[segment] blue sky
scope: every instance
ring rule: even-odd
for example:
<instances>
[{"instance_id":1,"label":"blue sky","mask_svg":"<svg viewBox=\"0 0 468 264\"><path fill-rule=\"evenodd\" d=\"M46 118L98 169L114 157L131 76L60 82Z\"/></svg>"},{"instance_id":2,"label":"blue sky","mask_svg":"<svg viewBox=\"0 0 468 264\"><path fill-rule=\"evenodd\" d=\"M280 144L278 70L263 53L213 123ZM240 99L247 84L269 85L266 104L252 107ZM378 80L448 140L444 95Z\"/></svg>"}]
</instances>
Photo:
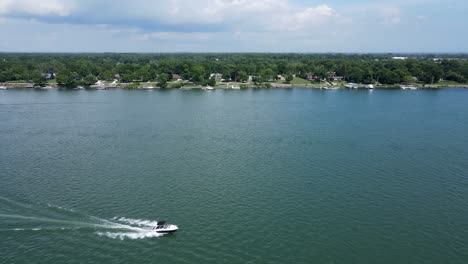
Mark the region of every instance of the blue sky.
<instances>
[{"instance_id":1,"label":"blue sky","mask_svg":"<svg viewBox=\"0 0 468 264\"><path fill-rule=\"evenodd\" d=\"M468 0L384 0L380 1L358 0L326 0L322 1L290 0L202 0L196 1L180 0L0 0L0 52L15 52L365 52L468 52L468 18Z\"/></svg>"}]
</instances>

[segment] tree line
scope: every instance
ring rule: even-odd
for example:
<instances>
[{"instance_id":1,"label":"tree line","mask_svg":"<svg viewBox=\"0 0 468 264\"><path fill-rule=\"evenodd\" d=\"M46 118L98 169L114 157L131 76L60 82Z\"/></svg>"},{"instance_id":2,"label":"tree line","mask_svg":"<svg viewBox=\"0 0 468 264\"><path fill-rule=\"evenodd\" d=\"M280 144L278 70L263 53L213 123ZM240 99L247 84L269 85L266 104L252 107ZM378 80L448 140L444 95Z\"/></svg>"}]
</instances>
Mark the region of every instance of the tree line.
<instances>
[{"instance_id":1,"label":"tree line","mask_svg":"<svg viewBox=\"0 0 468 264\"><path fill-rule=\"evenodd\" d=\"M85 86L93 85L98 80L112 81L116 79L123 83L155 81L165 86L170 79L177 77L199 84L214 84L209 74L220 73L226 81L246 82L251 77L253 82L261 83L275 81L278 75L283 75L290 81L293 75L306 78L312 74L316 80L330 79L335 76L341 76L346 82L393 84L416 82L427 84L436 83L440 80L447 80L465 84L468 80L468 54L409 54L407 59L401 60L391 59L398 55L390 54L290 54L248 53L216 53L200 54L196 53L152 54L116 54L112 53L94 54L47 54L31 53L27 54L11 53L2 53L0 57L0 82L31 82L42 85L46 83L48 78L55 78L58 84L66 87Z\"/></svg>"}]
</instances>

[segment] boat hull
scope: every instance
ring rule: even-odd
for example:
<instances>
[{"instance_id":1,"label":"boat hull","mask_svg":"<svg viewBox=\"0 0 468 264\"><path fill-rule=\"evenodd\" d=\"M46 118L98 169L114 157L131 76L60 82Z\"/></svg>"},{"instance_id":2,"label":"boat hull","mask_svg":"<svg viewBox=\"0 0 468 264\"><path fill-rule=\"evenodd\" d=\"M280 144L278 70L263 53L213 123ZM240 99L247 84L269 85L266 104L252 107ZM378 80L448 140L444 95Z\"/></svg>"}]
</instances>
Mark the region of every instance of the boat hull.
<instances>
[{"instance_id":1,"label":"boat hull","mask_svg":"<svg viewBox=\"0 0 468 264\"><path fill-rule=\"evenodd\" d=\"M174 233L178 230L177 229L175 230L165 230L155 231L158 233L162 233L166 234L170 233Z\"/></svg>"}]
</instances>

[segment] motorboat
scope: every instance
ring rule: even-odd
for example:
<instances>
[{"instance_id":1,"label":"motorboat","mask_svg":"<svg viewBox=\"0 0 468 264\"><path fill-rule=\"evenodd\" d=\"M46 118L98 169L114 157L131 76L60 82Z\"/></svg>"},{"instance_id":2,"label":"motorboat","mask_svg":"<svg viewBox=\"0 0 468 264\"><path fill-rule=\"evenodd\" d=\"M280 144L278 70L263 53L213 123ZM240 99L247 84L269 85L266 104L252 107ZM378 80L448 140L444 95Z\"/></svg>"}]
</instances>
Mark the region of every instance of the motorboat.
<instances>
[{"instance_id":1,"label":"motorboat","mask_svg":"<svg viewBox=\"0 0 468 264\"><path fill-rule=\"evenodd\" d=\"M358 84L354 83L349 83L344 87L351 89L358 89L359 88Z\"/></svg>"},{"instance_id":2,"label":"motorboat","mask_svg":"<svg viewBox=\"0 0 468 264\"><path fill-rule=\"evenodd\" d=\"M417 87L413 86L409 85L411 86L401 86L401 89L406 90L417 90Z\"/></svg>"},{"instance_id":3,"label":"motorboat","mask_svg":"<svg viewBox=\"0 0 468 264\"><path fill-rule=\"evenodd\" d=\"M8 88L5 86L0 86L0 90L6 90Z\"/></svg>"},{"instance_id":4,"label":"motorboat","mask_svg":"<svg viewBox=\"0 0 468 264\"><path fill-rule=\"evenodd\" d=\"M372 89L376 88L373 86L375 85L370 84L365 86L367 87L366 88L371 90Z\"/></svg>"},{"instance_id":5,"label":"motorboat","mask_svg":"<svg viewBox=\"0 0 468 264\"><path fill-rule=\"evenodd\" d=\"M179 228L175 225L166 223L166 221L159 221L156 226L152 228L152 230L158 233L172 233L177 231L178 229Z\"/></svg>"}]
</instances>

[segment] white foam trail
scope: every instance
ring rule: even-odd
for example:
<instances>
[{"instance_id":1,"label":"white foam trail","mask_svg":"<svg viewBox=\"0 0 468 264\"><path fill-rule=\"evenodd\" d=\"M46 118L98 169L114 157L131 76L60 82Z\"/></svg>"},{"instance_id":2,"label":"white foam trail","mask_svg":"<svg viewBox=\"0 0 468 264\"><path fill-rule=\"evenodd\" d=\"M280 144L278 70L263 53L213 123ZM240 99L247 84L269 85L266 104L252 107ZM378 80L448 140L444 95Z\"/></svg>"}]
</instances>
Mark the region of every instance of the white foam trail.
<instances>
[{"instance_id":1,"label":"white foam trail","mask_svg":"<svg viewBox=\"0 0 468 264\"><path fill-rule=\"evenodd\" d=\"M134 219L116 216L110 220L121 222L120 223L110 222L112 221L101 220L110 226L108 228L122 229L126 229L131 232L96 232L96 234L102 237L108 237L108 238L124 240L125 239L141 239L159 237L163 236L165 234L155 232L151 229L147 229L146 227L152 227L156 226L158 222L156 221L140 219ZM126 224L120 224L124 222Z\"/></svg>"},{"instance_id":2,"label":"white foam trail","mask_svg":"<svg viewBox=\"0 0 468 264\"><path fill-rule=\"evenodd\" d=\"M150 238L159 237L165 235L162 233L158 233L154 231L150 230L143 230L143 229L139 232L97 232L96 234L100 236L103 236L114 239L118 239L123 240L128 238L129 239L139 239Z\"/></svg>"},{"instance_id":3,"label":"white foam trail","mask_svg":"<svg viewBox=\"0 0 468 264\"><path fill-rule=\"evenodd\" d=\"M53 217L49 217L40 215L35 215L33 211L26 215L16 214L5 214L0 212L0 218L23 220L30 222L48 223L48 225L56 225L49 227L19 228L4 230L0 229L0 231L33 231L62 230L91 229L95 229L97 235L114 239L140 239L160 237L166 235L152 230L153 227L157 226L158 222L153 220L135 219L117 216L109 220L102 219L95 217L78 213L73 210L50 204L46 204L48 208L61 210L62 211L72 212L81 218L79 221L66 218L74 218L69 214L63 216L64 219L56 218L56 211ZM0 196L0 200L26 208L37 209L33 205L23 204Z\"/></svg>"},{"instance_id":4,"label":"white foam trail","mask_svg":"<svg viewBox=\"0 0 468 264\"><path fill-rule=\"evenodd\" d=\"M156 226L158 222L156 221L145 220L139 219L133 219L122 217L118 218L117 220L120 222L126 223L132 225L141 226L152 227Z\"/></svg>"}]
</instances>

